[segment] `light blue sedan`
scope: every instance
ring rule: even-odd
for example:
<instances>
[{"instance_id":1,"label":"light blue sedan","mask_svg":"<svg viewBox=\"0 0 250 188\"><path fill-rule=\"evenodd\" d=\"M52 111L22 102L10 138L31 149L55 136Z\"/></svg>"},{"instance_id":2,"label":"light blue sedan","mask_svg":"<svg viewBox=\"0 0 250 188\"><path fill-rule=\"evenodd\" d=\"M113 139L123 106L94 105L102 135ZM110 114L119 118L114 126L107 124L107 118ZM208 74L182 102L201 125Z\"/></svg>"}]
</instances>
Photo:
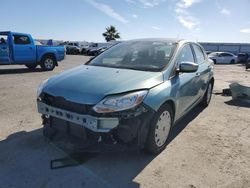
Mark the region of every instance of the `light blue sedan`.
<instances>
[{"instance_id":1,"label":"light blue sedan","mask_svg":"<svg viewBox=\"0 0 250 188\"><path fill-rule=\"evenodd\" d=\"M171 129L175 123L197 105L199 104L205 107L209 104L214 83L213 62L209 60L204 50L199 44L183 40L167 39L145 39L141 40L133 40L124 42L117 44L85 64L52 77L41 84L38 89L37 94L37 98L38 110L42 115L45 136L49 137L56 132L63 132L78 137L82 138L82 142L87 145L107 143L112 144L126 144L135 146L141 149L144 148L153 153L159 153L165 148Z\"/></svg>"}]
</instances>

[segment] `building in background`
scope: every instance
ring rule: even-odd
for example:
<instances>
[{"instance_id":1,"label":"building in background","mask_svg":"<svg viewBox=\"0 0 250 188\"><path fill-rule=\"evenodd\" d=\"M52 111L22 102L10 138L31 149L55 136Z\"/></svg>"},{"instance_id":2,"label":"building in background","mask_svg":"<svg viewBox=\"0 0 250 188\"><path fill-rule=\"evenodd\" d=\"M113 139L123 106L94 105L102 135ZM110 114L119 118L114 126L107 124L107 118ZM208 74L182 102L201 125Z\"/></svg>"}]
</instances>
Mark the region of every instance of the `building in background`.
<instances>
[{"instance_id":1,"label":"building in background","mask_svg":"<svg viewBox=\"0 0 250 188\"><path fill-rule=\"evenodd\" d=\"M233 53L237 55L239 53L248 53L250 56L250 44L248 43L214 43L200 42L200 43L206 51L210 51L217 52L215 51L225 52L229 52Z\"/></svg>"}]
</instances>

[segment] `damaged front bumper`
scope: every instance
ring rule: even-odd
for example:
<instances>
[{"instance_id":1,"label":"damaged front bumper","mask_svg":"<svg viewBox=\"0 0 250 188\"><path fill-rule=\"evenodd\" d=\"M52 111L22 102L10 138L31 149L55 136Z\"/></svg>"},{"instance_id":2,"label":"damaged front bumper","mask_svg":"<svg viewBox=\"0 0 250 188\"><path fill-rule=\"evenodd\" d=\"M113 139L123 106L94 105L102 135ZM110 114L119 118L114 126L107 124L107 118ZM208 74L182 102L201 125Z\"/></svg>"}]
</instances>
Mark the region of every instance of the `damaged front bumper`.
<instances>
[{"instance_id":1,"label":"damaged front bumper","mask_svg":"<svg viewBox=\"0 0 250 188\"><path fill-rule=\"evenodd\" d=\"M106 114L82 114L69 111L46 104L37 100L38 112L42 114L43 121L43 125L59 132L63 132L78 138L83 139L83 143L88 143L128 144L132 144L136 146L141 149L144 148L149 130L151 121L155 112L150 108L144 105L139 106L135 109L123 112Z\"/></svg>"},{"instance_id":2,"label":"damaged front bumper","mask_svg":"<svg viewBox=\"0 0 250 188\"><path fill-rule=\"evenodd\" d=\"M119 123L119 119L117 118L108 118L96 117L89 115L84 115L76 113L50 106L41 102L37 102L38 112L42 114L51 116L67 121L83 126L95 132L108 132L113 129L117 127Z\"/></svg>"}]
</instances>

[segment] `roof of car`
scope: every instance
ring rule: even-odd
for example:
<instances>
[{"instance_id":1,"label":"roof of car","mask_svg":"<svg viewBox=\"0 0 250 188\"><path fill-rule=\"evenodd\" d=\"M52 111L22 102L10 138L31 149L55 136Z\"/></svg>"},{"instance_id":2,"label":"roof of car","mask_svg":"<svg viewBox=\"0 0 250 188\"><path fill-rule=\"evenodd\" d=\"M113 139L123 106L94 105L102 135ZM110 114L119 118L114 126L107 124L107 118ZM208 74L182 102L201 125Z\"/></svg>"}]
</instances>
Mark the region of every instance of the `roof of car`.
<instances>
[{"instance_id":1,"label":"roof of car","mask_svg":"<svg viewBox=\"0 0 250 188\"><path fill-rule=\"evenodd\" d=\"M5 34L3 35L11 33L15 35L30 35L26 33L13 32L11 31L0 31L0 34Z\"/></svg>"},{"instance_id":2,"label":"roof of car","mask_svg":"<svg viewBox=\"0 0 250 188\"><path fill-rule=\"evenodd\" d=\"M130 41L162 41L175 43L179 43L181 41L187 41L183 39L173 38L143 38L141 39L137 39L127 40Z\"/></svg>"},{"instance_id":3,"label":"roof of car","mask_svg":"<svg viewBox=\"0 0 250 188\"><path fill-rule=\"evenodd\" d=\"M225 53L232 54L234 53L228 52L211 52L214 53L219 53L217 54Z\"/></svg>"}]
</instances>

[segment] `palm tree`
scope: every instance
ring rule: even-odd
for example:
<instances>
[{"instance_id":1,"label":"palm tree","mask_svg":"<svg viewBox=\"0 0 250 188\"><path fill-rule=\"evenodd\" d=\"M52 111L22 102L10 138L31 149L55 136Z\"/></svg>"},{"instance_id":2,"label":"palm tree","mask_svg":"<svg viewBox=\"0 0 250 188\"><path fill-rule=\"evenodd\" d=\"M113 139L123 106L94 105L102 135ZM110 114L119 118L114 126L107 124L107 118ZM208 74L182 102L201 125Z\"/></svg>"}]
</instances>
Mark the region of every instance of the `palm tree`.
<instances>
[{"instance_id":1,"label":"palm tree","mask_svg":"<svg viewBox=\"0 0 250 188\"><path fill-rule=\"evenodd\" d=\"M102 35L106 38L104 39L108 42L112 40L115 40L120 38L120 33L118 33L117 29L115 27L111 25L111 26L106 28L106 33L105 31Z\"/></svg>"}]
</instances>

